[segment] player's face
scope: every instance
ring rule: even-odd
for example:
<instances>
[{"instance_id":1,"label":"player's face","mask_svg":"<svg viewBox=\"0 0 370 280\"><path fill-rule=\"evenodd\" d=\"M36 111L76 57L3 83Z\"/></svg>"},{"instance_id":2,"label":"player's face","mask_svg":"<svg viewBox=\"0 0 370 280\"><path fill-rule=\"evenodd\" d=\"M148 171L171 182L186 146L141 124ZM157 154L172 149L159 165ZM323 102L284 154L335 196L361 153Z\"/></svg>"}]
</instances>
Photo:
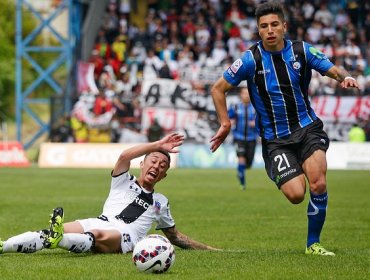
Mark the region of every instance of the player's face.
<instances>
[{"instance_id":1,"label":"player's face","mask_svg":"<svg viewBox=\"0 0 370 280\"><path fill-rule=\"evenodd\" d=\"M274 14L268 14L259 18L258 27L259 34L262 40L264 48L268 51L280 51L284 46L284 35L286 31L286 23L281 20L278 15Z\"/></svg>"},{"instance_id":2,"label":"player's face","mask_svg":"<svg viewBox=\"0 0 370 280\"><path fill-rule=\"evenodd\" d=\"M143 180L144 186L153 186L167 175L166 173L169 167L169 161L166 155L163 154L159 152L153 152L147 156L141 164L141 176Z\"/></svg>"}]
</instances>

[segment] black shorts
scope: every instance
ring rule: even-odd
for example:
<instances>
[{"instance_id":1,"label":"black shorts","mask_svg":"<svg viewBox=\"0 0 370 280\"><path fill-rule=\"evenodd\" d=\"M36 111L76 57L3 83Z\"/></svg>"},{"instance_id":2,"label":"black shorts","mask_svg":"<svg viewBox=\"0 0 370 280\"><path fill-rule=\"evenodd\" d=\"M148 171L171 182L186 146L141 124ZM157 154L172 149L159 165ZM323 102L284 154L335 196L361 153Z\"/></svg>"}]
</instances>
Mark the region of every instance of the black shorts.
<instances>
[{"instance_id":1,"label":"black shorts","mask_svg":"<svg viewBox=\"0 0 370 280\"><path fill-rule=\"evenodd\" d=\"M293 178L303 174L302 163L308 158L317 150L327 151L329 144L329 139L323 128L323 124L321 120L318 119L309 125L292 133L292 134L285 138L270 140L262 139L262 150L266 171L271 180L279 187Z\"/></svg>"},{"instance_id":2,"label":"black shorts","mask_svg":"<svg viewBox=\"0 0 370 280\"><path fill-rule=\"evenodd\" d=\"M256 144L256 140L251 141L235 140L234 139L234 143L236 146L236 153L238 157L244 157L246 160L246 167L249 168L252 166L253 161L255 152Z\"/></svg>"}]
</instances>

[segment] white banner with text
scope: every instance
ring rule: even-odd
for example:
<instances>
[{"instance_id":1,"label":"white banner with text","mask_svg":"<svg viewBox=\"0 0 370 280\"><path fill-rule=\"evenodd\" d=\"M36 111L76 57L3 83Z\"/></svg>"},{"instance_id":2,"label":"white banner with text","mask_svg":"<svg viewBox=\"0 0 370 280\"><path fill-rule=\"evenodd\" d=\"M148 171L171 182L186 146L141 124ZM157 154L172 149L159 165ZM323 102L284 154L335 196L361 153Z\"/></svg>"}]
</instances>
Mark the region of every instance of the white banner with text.
<instances>
[{"instance_id":1,"label":"white banner with text","mask_svg":"<svg viewBox=\"0 0 370 280\"><path fill-rule=\"evenodd\" d=\"M96 144L86 143L82 144L68 143L43 143L41 146L39 159L38 163L40 167L80 168L113 168L121 152L136 144ZM180 147L180 154L171 154L171 168L236 168L237 162L234 146L229 144L223 144L217 153L211 153L208 145L202 144L185 144ZM331 142L327 155L328 169L359 169L370 170L370 143L355 143ZM262 156L261 146L257 144L253 168L264 168ZM131 161L131 167L135 168L139 168L143 157Z\"/></svg>"},{"instance_id":2,"label":"white banner with text","mask_svg":"<svg viewBox=\"0 0 370 280\"><path fill-rule=\"evenodd\" d=\"M113 168L120 154L125 150L136 144L124 144L114 143L110 144L76 143L42 143L40 149L40 153L38 163L39 167L45 167L82 168ZM131 165L132 168L139 168L143 157L142 157L132 160ZM171 168L176 166L176 154L171 154Z\"/></svg>"}]
</instances>

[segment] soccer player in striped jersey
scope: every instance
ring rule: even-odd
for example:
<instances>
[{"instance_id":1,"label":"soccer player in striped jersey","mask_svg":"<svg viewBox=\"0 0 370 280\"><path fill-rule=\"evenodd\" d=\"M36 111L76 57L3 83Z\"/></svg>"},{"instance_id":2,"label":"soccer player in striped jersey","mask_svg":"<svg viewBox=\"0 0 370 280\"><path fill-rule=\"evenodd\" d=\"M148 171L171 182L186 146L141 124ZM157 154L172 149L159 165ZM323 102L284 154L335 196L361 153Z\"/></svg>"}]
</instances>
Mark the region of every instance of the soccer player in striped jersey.
<instances>
[{"instance_id":1,"label":"soccer player in striped jersey","mask_svg":"<svg viewBox=\"0 0 370 280\"><path fill-rule=\"evenodd\" d=\"M242 190L246 190L246 174L245 170L250 168L252 165L254 157L256 144L256 140L258 136L255 127L255 111L250 101L249 93L247 87L241 87L239 95L241 100L237 104L233 104L228 110L228 116L232 121L233 127L232 131L233 135L233 140L236 147L236 152L238 159L237 174L240 184Z\"/></svg>"},{"instance_id":2,"label":"soccer player in striped jersey","mask_svg":"<svg viewBox=\"0 0 370 280\"><path fill-rule=\"evenodd\" d=\"M29 231L0 242L0 254L16 252L23 253L32 253L47 248L51 249L60 248L76 253L90 252L101 253L127 253L132 251L136 243L148 233L154 223L158 224L156 229L160 229L173 244L183 249L219 250L194 240L177 230L174 220L171 215L168 199L163 195L154 191L154 186L167 176L167 172L170 166L170 153L177 153L176 148L183 144L184 136L174 133L166 136L158 141L136 145L122 152L117 161L111 173L112 178L110 192L103 208L102 214L98 217L78 220L63 224L64 216L63 208L59 207L53 210L49 229L33 232ZM137 178L129 173L131 160L146 155L140 165L141 169L141 175Z\"/></svg>"},{"instance_id":3,"label":"soccer player in striped jersey","mask_svg":"<svg viewBox=\"0 0 370 280\"><path fill-rule=\"evenodd\" d=\"M266 170L268 175L291 203L296 204L300 203L304 200L306 189L305 177L308 181L310 194L307 213L308 219L308 233L305 254L332 256L336 254L325 249L320 242L320 234L325 221L328 199L326 179L327 166L326 157L326 151L329 145L329 140L323 129L323 124L311 107L308 95L308 90L312 68L320 73L338 81L343 88L353 87L358 89L358 83L348 72L335 66L324 54L306 42L289 40L284 38L287 27L282 6L277 2L268 2L260 5L256 8L256 17L258 30L261 40L251 47L224 72L223 76L212 87L212 97L218 116L220 128L211 139L211 151L215 152L228 135L231 126L226 107L226 94L233 86L237 86L241 81L246 80L248 85L251 101L256 111L256 126L262 139L262 147Z\"/></svg>"}]
</instances>

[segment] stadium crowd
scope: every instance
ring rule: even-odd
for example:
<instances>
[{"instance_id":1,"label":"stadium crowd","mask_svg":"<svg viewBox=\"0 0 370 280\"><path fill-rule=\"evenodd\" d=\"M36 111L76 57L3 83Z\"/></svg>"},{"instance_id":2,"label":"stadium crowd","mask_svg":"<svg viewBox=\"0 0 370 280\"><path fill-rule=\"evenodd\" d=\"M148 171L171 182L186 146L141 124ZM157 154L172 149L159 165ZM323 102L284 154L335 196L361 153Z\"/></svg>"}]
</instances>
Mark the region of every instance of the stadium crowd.
<instances>
[{"instance_id":1,"label":"stadium crowd","mask_svg":"<svg viewBox=\"0 0 370 280\"><path fill-rule=\"evenodd\" d=\"M188 81L195 87L208 91L210 86L223 70L252 45L259 40L254 15L256 5L265 1L255 0L231 0L227 1L215 0L149 0L144 25L140 26L130 20L130 13L137 11L136 1L124 0L110 0L105 17L95 43L89 62L94 64L94 77L98 90L94 93L80 93L88 110L97 117L112 111L109 130L114 128L109 141L116 142L120 141L120 129L125 127L135 132L141 132L140 123L142 109L140 105L141 86L144 79L161 78ZM358 80L360 91L341 90L338 83L314 72L310 88L310 96L325 95L370 95L370 0L317 0L309 1L281 0L286 9L288 28L287 38L307 41L324 52L333 63L348 70ZM80 140L76 135L83 130L83 118L75 117L82 112L78 109L71 120L75 141L80 142L88 141L84 135ZM210 74L206 80L201 71ZM364 128L370 130L368 121ZM103 125L98 128L105 129Z\"/></svg>"}]
</instances>

